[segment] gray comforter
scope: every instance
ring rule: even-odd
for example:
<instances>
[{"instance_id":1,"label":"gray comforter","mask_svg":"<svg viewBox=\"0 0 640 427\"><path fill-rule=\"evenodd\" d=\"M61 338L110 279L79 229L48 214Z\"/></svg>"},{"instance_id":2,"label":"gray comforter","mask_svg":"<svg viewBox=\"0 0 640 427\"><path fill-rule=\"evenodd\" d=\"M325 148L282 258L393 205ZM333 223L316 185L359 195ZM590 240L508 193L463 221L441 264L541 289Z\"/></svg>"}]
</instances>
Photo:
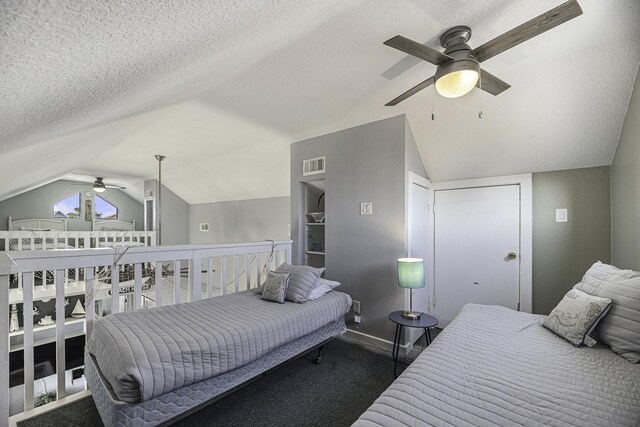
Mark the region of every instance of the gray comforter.
<instances>
[{"instance_id":1,"label":"gray comforter","mask_svg":"<svg viewBox=\"0 0 640 427\"><path fill-rule=\"evenodd\" d=\"M334 291L316 300L301 304L291 303L279 304L262 300L250 291L187 303L106 316L95 322L93 332L87 344L88 352L94 356L101 372L121 401L128 402L145 401L171 391L235 369L250 363L279 347L316 330L344 316L350 309L351 299L348 295Z\"/></svg>"},{"instance_id":2,"label":"gray comforter","mask_svg":"<svg viewBox=\"0 0 640 427\"><path fill-rule=\"evenodd\" d=\"M354 425L358 427L385 426L509 426L516 425L539 426L640 426L640 365L630 363L604 346L577 348L540 326L544 316L521 313L501 307L469 304L437 338L375 402Z\"/></svg>"}]
</instances>

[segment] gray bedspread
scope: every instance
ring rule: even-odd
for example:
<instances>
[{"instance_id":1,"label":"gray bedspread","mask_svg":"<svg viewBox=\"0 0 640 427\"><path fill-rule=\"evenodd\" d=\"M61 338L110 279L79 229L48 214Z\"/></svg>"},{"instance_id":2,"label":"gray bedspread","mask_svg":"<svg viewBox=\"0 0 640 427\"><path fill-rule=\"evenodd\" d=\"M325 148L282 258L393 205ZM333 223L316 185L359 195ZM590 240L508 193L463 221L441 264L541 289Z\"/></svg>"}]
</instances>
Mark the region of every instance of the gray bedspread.
<instances>
[{"instance_id":1,"label":"gray bedspread","mask_svg":"<svg viewBox=\"0 0 640 427\"><path fill-rule=\"evenodd\" d=\"M96 321L86 350L95 357L98 366L120 400L127 402L145 401L182 387L228 372L252 362L283 345L308 334L344 316L350 309L351 299L348 295L334 291L316 300L301 304L291 303L279 304L261 300L260 296L248 291L194 302L110 315Z\"/></svg>"},{"instance_id":2,"label":"gray bedspread","mask_svg":"<svg viewBox=\"0 0 640 427\"><path fill-rule=\"evenodd\" d=\"M640 426L640 365L630 363L604 346L577 348L540 326L544 316L523 313L497 306L485 306L470 304L465 306L458 316L437 338L373 404L354 425L359 427L384 426L509 426L517 425L536 426Z\"/></svg>"}]
</instances>

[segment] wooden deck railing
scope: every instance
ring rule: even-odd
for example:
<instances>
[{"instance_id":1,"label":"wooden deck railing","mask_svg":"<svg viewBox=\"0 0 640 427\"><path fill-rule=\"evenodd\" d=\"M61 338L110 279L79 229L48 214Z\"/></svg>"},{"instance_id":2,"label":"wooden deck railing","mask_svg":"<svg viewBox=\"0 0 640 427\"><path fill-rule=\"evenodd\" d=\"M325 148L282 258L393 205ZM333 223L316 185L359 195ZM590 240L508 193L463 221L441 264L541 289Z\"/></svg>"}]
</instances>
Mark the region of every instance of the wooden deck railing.
<instances>
[{"instance_id":1,"label":"wooden deck railing","mask_svg":"<svg viewBox=\"0 0 640 427\"><path fill-rule=\"evenodd\" d=\"M43 410L34 408L34 349L41 342L55 343L56 402L47 406L54 407L68 402L67 392L69 379L66 370L65 339L84 334L88 340L95 318L106 314L197 300L253 288L262 282L266 274L283 262L291 262L291 241L267 241L258 243L79 249L48 251L18 251L0 252L0 336L8 336L0 345L0 426L8 425L10 415L24 418ZM16 390L9 388L10 381L9 356L12 350L23 350L23 368L24 389L21 408L10 411L9 398L15 399ZM54 324L46 326L34 324L34 301L55 298ZM83 296L85 304L86 317L82 319L65 319L65 299L71 296ZM19 331L9 332L10 304L22 304L22 325ZM47 332L51 335L43 339L38 335ZM22 286L17 288L18 277L22 277Z\"/></svg>"}]
</instances>

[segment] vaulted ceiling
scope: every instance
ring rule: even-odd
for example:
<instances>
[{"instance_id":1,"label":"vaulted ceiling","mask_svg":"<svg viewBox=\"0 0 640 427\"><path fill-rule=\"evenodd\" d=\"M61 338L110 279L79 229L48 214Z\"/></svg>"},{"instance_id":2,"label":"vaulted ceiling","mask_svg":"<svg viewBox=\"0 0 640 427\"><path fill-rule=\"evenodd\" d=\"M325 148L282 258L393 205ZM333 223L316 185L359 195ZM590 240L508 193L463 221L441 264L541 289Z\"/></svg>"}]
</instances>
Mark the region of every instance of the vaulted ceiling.
<instances>
[{"instance_id":1,"label":"vaulted ceiling","mask_svg":"<svg viewBox=\"0 0 640 427\"><path fill-rule=\"evenodd\" d=\"M162 181L190 203L289 195L289 144L299 140L406 112L430 179L437 181L611 164L640 60L640 3L635 0L579 0L585 14L482 64L488 70L513 86L498 97L473 92L461 99L443 99L428 89L395 107L383 107L387 101L433 74L436 68L381 44L398 33L437 48L440 32L459 23L472 27L472 48L560 4L563 0L378 0L304 0L132 1L122 2L98 0L48 2L9 0L0 5L0 200L67 175L105 176L104 180L140 188L140 182L158 174L154 153L166 154Z\"/></svg>"}]
</instances>

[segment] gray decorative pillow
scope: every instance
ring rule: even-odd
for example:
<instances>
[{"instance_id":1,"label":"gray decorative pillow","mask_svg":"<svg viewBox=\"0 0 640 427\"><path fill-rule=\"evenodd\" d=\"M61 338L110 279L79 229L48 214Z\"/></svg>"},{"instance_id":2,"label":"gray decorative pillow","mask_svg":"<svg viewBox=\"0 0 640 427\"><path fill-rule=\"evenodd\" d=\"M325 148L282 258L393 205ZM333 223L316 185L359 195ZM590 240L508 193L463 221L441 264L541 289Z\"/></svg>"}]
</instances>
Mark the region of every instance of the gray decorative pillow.
<instances>
[{"instance_id":1,"label":"gray decorative pillow","mask_svg":"<svg viewBox=\"0 0 640 427\"><path fill-rule=\"evenodd\" d=\"M324 271L324 268L317 268L309 266L293 266L287 263L284 263L277 268L275 272L282 273L290 273L289 285L286 296L286 300L298 303L302 303L306 302L310 293L315 287L318 280Z\"/></svg>"},{"instance_id":2,"label":"gray decorative pillow","mask_svg":"<svg viewBox=\"0 0 640 427\"><path fill-rule=\"evenodd\" d=\"M555 333L577 347L584 344L590 347L597 343L590 335L598 323L607 313L612 303L611 299L592 296L575 289L573 289L568 292L557 306L552 311L543 323L543 326Z\"/></svg>"},{"instance_id":3,"label":"gray decorative pillow","mask_svg":"<svg viewBox=\"0 0 640 427\"><path fill-rule=\"evenodd\" d=\"M264 285L264 290L260 299L277 302L283 304L285 300L290 275L287 273L282 274L278 273L270 272Z\"/></svg>"},{"instance_id":4,"label":"gray decorative pillow","mask_svg":"<svg viewBox=\"0 0 640 427\"><path fill-rule=\"evenodd\" d=\"M613 266L597 262L586 272L581 282L573 288L595 296L610 298L613 303L608 315L596 326L595 333L601 341L610 346L614 352L633 363L640 363L640 272L629 270L621 270Z\"/></svg>"}]
</instances>

